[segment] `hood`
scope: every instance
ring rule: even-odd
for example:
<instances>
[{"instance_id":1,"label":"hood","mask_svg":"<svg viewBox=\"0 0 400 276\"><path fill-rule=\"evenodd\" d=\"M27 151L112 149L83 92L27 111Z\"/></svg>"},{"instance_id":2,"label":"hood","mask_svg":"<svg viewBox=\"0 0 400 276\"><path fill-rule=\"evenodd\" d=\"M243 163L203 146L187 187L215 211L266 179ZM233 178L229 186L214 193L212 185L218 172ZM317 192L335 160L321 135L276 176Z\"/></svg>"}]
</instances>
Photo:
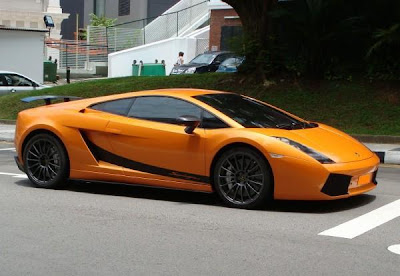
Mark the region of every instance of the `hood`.
<instances>
[{"instance_id":1,"label":"hood","mask_svg":"<svg viewBox=\"0 0 400 276\"><path fill-rule=\"evenodd\" d=\"M358 141L350 136L338 130L328 126L320 124L318 127L305 129L293 130L279 130L255 129L256 132L267 134L269 136L277 136L287 138L303 145L309 147L318 152L323 154L332 160L337 163L344 163L364 160L372 157L373 153L368 148Z\"/></svg>"}]
</instances>

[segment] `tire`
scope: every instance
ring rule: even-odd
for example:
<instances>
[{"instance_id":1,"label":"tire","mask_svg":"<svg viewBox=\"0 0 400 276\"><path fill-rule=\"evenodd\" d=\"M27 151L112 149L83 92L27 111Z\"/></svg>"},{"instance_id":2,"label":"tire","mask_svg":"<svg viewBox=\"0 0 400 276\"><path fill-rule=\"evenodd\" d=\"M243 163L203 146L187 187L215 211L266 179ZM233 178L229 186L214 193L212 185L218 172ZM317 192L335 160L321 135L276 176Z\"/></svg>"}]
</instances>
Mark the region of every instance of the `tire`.
<instances>
[{"instance_id":1,"label":"tire","mask_svg":"<svg viewBox=\"0 0 400 276\"><path fill-rule=\"evenodd\" d=\"M217 161L214 169L213 182L215 190L223 202L230 207L246 209L254 209L259 208L265 205L272 199L273 187L272 173L269 165L263 156L256 151L245 147L237 147L224 152Z\"/></svg>"},{"instance_id":2,"label":"tire","mask_svg":"<svg viewBox=\"0 0 400 276\"><path fill-rule=\"evenodd\" d=\"M44 134L38 134L32 137L27 143L24 149L24 153L23 158L25 171L29 179L35 186L41 188L56 189L66 186L69 173L69 160L65 149L62 143L52 135L43 133Z\"/></svg>"}]
</instances>

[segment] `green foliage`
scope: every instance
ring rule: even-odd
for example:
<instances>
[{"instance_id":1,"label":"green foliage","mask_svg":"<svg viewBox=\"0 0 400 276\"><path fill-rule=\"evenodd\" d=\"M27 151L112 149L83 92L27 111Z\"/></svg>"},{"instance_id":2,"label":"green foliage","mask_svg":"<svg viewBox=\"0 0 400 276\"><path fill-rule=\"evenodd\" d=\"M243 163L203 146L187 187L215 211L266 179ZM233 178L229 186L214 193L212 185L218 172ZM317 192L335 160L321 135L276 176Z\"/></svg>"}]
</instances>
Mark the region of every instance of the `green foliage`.
<instances>
[{"instance_id":1,"label":"green foliage","mask_svg":"<svg viewBox=\"0 0 400 276\"><path fill-rule=\"evenodd\" d=\"M365 76L371 79L399 79L400 73L400 15L400 0L292 0L279 2L268 14L269 20L264 24L269 24L268 38L261 45L258 39L245 33L244 45L239 53L252 56L252 64L244 64L243 70L252 73L258 65L268 74L279 74L283 73L317 79L327 78L331 80L338 79L350 79L354 76Z\"/></svg>"},{"instance_id":2,"label":"green foliage","mask_svg":"<svg viewBox=\"0 0 400 276\"><path fill-rule=\"evenodd\" d=\"M90 25L93 26L97 26L110 27L114 25L117 19L108 18L104 16L98 16L92 13L91 15L90 13Z\"/></svg>"}]
</instances>

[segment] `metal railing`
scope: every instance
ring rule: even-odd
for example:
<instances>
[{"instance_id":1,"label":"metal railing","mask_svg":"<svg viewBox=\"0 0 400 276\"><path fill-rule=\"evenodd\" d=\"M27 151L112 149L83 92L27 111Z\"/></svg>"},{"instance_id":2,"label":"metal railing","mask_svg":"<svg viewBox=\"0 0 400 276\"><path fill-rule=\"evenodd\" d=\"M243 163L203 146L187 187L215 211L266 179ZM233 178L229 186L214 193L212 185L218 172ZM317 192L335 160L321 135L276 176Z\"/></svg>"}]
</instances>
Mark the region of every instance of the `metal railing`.
<instances>
[{"instance_id":1,"label":"metal railing","mask_svg":"<svg viewBox=\"0 0 400 276\"><path fill-rule=\"evenodd\" d=\"M93 68L93 64L98 63L108 63L108 49L106 45L96 44L98 45L94 45L89 44L85 41L57 40L59 41L49 40L46 42L46 46L47 56L52 56L52 60L55 61L57 58L58 68L61 69L65 69L68 67L72 69L95 70L95 68Z\"/></svg>"},{"instance_id":2,"label":"metal railing","mask_svg":"<svg viewBox=\"0 0 400 276\"><path fill-rule=\"evenodd\" d=\"M122 23L109 27L99 27L89 26L87 32L88 45L106 45L110 53L139 46L150 43L178 36L190 27L194 23L202 17L208 14L208 1L200 0L182 0L175 5L165 13L160 16Z\"/></svg>"}]
</instances>

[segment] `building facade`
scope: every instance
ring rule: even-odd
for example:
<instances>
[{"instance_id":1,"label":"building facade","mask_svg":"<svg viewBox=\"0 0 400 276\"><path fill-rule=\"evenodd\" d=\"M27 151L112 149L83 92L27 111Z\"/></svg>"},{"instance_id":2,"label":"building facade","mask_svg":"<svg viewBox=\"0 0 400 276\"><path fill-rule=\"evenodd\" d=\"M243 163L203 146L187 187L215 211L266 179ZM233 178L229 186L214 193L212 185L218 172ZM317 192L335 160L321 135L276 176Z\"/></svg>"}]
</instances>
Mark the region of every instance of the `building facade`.
<instances>
[{"instance_id":1,"label":"building facade","mask_svg":"<svg viewBox=\"0 0 400 276\"><path fill-rule=\"evenodd\" d=\"M57 39L61 38L61 24L63 20L68 18L70 15L63 12L60 6L60 0L0 0L0 25L7 27L16 28L41 29L45 28L44 20L43 19L44 15L51 15L56 26L51 31L51 37Z\"/></svg>"},{"instance_id":2,"label":"building facade","mask_svg":"<svg viewBox=\"0 0 400 276\"><path fill-rule=\"evenodd\" d=\"M4 27L0 27L0 61L1 59L0 70L5 71L10 71L22 74L38 82L43 83L43 68L44 46L44 41L47 31L42 29L28 29Z\"/></svg>"},{"instance_id":3,"label":"building facade","mask_svg":"<svg viewBox=\"0 0 400 276\"><path fill-rule=\"evenodd\" d=\"M63 12L70 14L70 17L62 22L61 30L61 34L63 39L71 40L76 39L75 35L77 28L84 28L84 16L85 18L84 9L84 0L60 0L60 4ZM77 23L77 18L78 20L78 26Z\"/></svg>"},{"instance_id":4,"label":"building facade","mask_svg":"<svg viewBox=\"0 0 400 276\"><path fill-rule=\"evenodd\" d=\"M98 16L103 16L110 18L117 19L116 24L134 21L143 19L148 18L156 17L160 15L169 8L180 1L178 0L84 0L84 15L85 13L84 22L85 26L90 25L90 14L95 14Z\"/></svg>"},{"instance_id":5,"label":"building facade","mask_svg":"<svg viewBox=\"0 0 400 276\"><path fill-rule=\"evenodd\" d=\"M234 37L240 35L242 31L242 25L240 19L238 15L232 7L225 3L220 0L210 0L209 6L210 10L210 50L216 51L223 50L229 50L229 40Z\"/></svg>"}]
</instances>

